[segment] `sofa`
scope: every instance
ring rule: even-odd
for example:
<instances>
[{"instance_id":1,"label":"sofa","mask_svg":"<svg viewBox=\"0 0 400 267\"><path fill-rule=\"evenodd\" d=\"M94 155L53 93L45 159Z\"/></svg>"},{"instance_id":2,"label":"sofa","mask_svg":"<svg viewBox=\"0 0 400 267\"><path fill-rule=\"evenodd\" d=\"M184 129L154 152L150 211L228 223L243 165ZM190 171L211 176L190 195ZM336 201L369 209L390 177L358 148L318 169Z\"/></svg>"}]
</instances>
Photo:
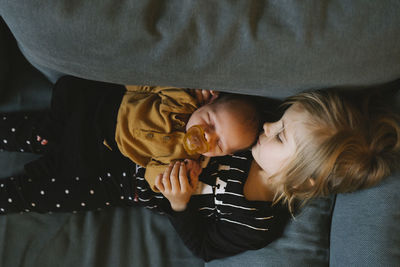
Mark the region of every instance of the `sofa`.
<instances>
[{"instance_id":1,"label":"sofa","mask_svg":"<svg viewBox=\"0 0 400 267\"><path fill-rule=\"evenodd\" d=\"M399 93L400 61L400 4L397 0L375 1L371 0L291 1L204 0L200 1L114 0L0 0L0 112L44 109L49 107L52 86L60 76L69 75L95 80L124 84L151 84L210 89L269 97L278 100L307 89L335 87L358 90L393 88L389 103L394 110L399 111L400 99ZM341 194L315 200L307 204L296 217L290 220L281 238L262 249L245 252L235 256L206 263L192 255L179 238L166 218L143 208L111 208L107 210L73 214L65 213L43 214L28 213L0 216L0 266L10 267L63 266L87 267L120 266L195 267L250 266L400 266L400 173L394 173L376 187L348 194ZM0 179L21 170L24 163L34 159L35 155L22 153L0 152Z\"/></svg>"}]
</instances>

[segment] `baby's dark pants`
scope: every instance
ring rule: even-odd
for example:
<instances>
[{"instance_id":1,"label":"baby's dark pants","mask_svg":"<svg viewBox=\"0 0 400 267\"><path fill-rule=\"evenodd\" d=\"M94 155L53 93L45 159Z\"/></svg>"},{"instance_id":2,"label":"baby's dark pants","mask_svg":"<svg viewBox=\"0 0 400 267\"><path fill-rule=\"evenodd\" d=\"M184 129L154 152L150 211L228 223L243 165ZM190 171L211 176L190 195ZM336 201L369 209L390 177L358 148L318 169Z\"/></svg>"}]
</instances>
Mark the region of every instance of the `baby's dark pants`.
<instances>
[{"instance_id":1,"label":"baby's dark pants","mask_svg":"<svg viewBox=\"0 0 400 267\"><path fill-rule=\"evenodd\" d=\"M123 86L85 80L66 76L60 79L56 84L53 90L52 101L50 110L30 112L0 113L0 150L36 153L41 155L38 159L26 164L23 172L9 177L0 179L0 214L29 211L44 212L70 212L100 209L113 206L125 206L134 205L136 165L120 154L114 140L116 119L119 106L125 90ZM47 140L49 144L43 145L37 139L38 135ZM112 146L112 151L102 144L104 139Z\"/></svg>"}]
</instances>

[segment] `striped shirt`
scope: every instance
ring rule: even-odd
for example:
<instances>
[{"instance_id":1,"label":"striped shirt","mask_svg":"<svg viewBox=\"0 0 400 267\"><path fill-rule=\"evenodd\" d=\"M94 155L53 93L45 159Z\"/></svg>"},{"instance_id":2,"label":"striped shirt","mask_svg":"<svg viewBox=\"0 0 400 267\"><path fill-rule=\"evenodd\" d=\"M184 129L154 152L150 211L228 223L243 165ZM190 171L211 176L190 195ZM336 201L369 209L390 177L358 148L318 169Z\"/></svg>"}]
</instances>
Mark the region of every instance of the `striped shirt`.
<instances>
[{"instance_id":1,"label":"striped shirt","mask_svg":"<svg viewBox=\"0 0 400 267\"><path fill-rule=\"evenodd\" d=\"M284 227L290 216L286 208L278 204L273 207L271 202L247 201L244 196L243 191L252 159L250 152L244 152L229 156L212 158L199 177L199 188L192 197L187 208L184 212L176 212L172 211L167 200L160 194L152 191L143 177L144 168L137 167L136 187L138 199L145 207L168 215L171 222L184 242L194 254L207 261L232 255L251 249L258 249L265 246L281 235Z\"/></svg>"}]
</instances>

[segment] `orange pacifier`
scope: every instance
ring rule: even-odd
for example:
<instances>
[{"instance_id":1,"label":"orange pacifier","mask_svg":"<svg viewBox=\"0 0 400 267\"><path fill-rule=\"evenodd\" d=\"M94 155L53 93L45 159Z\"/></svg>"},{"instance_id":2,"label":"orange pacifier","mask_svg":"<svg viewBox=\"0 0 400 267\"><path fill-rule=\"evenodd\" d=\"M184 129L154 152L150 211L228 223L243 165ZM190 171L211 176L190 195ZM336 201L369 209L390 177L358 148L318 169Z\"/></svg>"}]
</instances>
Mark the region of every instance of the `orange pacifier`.
<instances>
[{"instance_id":1,"label":"orange pacifier","mask_svg":"<svg viewBox=\"0 0 400 267\"><path fill-rule=\"evenodd\" d=\"M195 125L195 126L190 127L186 133L183 140L183 144L185 149L189 155L206 153L210 148L208 143L206 139L205 138L205 133L203 128L199 125Z\"/></svg>"}]
</instances>

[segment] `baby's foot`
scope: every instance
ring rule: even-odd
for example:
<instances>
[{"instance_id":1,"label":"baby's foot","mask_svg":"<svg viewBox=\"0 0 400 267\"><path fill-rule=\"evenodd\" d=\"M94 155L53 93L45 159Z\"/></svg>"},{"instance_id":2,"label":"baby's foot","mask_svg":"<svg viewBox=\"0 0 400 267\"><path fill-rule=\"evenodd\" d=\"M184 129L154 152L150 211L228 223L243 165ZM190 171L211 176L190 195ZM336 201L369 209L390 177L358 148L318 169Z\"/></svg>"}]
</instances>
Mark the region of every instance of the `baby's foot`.
<instances>
[{"instance_id":1,"label":"baby's foot","mask_svg":"<svg viewBox=\"0 0 400 267\"><path fill-rule=\"evenodd\" d=\"M48 144L48 140L44 139L38 135L36 140L42 144L40 145L47 145Z\"/></svg>"}]
</instances>

